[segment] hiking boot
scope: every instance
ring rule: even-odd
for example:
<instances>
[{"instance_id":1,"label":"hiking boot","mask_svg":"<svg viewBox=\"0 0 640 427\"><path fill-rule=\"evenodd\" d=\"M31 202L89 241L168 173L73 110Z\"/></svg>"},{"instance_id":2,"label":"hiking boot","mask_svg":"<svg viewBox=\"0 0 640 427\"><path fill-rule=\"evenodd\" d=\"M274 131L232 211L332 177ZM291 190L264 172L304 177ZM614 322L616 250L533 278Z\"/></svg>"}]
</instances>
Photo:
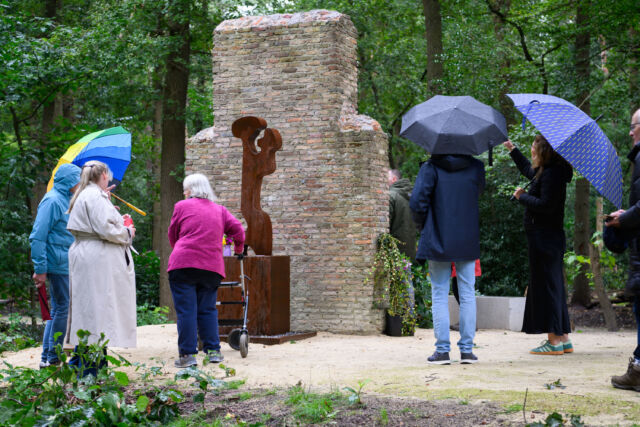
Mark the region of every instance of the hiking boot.
<instances>
[{"instance_id":1,"label":"hiking boot","mask_svg":"<svg viewBox=\"0 0 640 427\"><path fill-rule=\"evenodd\" d=\"M469 353L461 353L461 359L460 363L463 364L473 364L478 362L478 358L471 352L467 352Z\"/></svg>"},{"instance_id":2,"label":"hiking boot","mask_svg":"<svg viewBox=\"0 0 640 427\"><path fill-rule=\"evenodd\" d=\"M444 365L448 365L452 362L450 362L449 353L447 352L442 352L435 351L432 356L428 356L427 363L431 364Z\"/></svg>"},{"instance_id":3,"label":"hiking boot","mask_svg":"<svg viewBox=\"0 0 640 427\"><path fill-rule=\"evenodd\" d=\"M563 342L563 352L566 353L573 353L574 351L574 349L571 341L569 340L570 341Z\"/></svg>"},{"instance_id":4,"label":"hiking boot","mask_svg":"<svg viewBox=\"0 0 640 427\"><path fill-rule=\"evenodd\" d=\"M564 347L562 343L560 343L557 345L552 345L548 340L544 340L540 346L530 350L530 354L543 355L564 355Z\"/></svg>"},{"instance_id":5,"label":"hiking boot","mask_svg":"<svg viewBox=\"0 0 640 427\"><path fill-rule=\"evenodd\" d=\"M174 361L174 366L178 368L188 368L190 367L197 366L197 361L194 355L180 355L178 359Z\"/></svg>"},{"instance_id":6,"label":"hiking boot","mask_svg":"<svg viewBox=\"0 0 640 427\"><path fill-rule=\"evenodd\" d=\"M615 376L611 377L611 382L613 387L626 390L631 390L640 391L640 363L636 362L634 358L630 358L628 367L627 371L624 375L620 376Z\"/></svg>"},{"instance_id":7,"label":"hiking boot","mask_svg":"<svg viewBox=\"0 0 640 427\"><path fill-rule=\"evenodd\" d=\"M223 362L224 358L220 351L214 350L212 350L208 352L207 356L205 356L208 360L209 363L218 363Z\"/></svg>"}]
</instances>

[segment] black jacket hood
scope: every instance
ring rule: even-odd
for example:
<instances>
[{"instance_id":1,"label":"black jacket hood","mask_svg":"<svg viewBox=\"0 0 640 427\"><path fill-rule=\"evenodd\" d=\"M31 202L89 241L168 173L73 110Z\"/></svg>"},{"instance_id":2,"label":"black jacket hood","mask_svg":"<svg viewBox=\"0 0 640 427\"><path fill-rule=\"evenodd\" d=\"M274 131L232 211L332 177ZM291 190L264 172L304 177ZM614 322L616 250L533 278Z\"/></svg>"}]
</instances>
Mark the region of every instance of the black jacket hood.
<instances>
[{"instance_id":1,"label":"black jacket hood","mask_svg":"<svg viewBox=\"0 0 640 427\"><path fill-rule=\"evenodd\" d=\"M432 155L431 158L431 162L436 166L449 172L454 172L468 168L472 163L473 156L468 155Z\"/></svg>"}]
</instances>

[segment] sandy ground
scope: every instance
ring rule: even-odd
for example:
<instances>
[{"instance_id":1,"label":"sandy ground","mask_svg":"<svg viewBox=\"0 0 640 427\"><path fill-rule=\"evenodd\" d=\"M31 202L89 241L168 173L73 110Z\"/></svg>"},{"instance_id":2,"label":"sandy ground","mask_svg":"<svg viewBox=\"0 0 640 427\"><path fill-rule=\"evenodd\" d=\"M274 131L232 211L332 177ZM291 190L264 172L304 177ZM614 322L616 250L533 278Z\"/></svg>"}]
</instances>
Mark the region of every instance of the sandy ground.
<instances>
[{"instance_id":1,"label":"sandy ground","mask_svg":"<svg viewBox=\"0 0 640 427\"><path fill-rule=\"evenodd\" d=\"M631 424L640 421L640 393L614 389L610 384L610 375L622 375L626 370L629 357L636 344L636 331L610 332L599 330L585 330L571 335L576 353L559 356L537 356L528 354L529 349L537 345L543 336L493 330L479 330L476 336L476 353L480 360L476 365L460 365L457 348L452 351L453 365L443 366L428 365L425 358L434 351L433 330L417 330L415 337L403 337L339 335L321 332L316 337L292 343L270 346L250 344L248 357L244 359L224 342L222 349L226 365L236 369L238 378L246 379L247 386L264 388L289 386L300 382L317 390L357 385L358 381L369 380L363 390L367 393L433 399L453 398L465 402L488 400L502 403L505 408L523 405L527 390L526 410L529 423L543 417L543 413L580 414L586 421L596 424ZM140 362L152 366L165 362L164 370L170 379L177 370L172 364L177 354L177 334L175 324L138 327L138 349L111 349L133 362ZM40 350L35 348L13 353L5 353L3 359L12 364L36 368L38 364ZM549 390L546 385L559 379L566 388ZM460 335L452 331L451 337L454 344Z\"/></svg>"}]
</instances>

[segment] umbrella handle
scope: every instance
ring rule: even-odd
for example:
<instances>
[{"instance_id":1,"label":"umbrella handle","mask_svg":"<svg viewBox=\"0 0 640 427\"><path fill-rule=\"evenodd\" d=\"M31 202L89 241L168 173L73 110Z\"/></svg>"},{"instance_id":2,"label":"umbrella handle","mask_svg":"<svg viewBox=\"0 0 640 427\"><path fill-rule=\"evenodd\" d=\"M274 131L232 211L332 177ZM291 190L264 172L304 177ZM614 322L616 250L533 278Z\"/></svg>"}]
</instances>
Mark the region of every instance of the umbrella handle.
<instances>
[{"instance_id":1,"label":"umbrella handle","mask_svg":"<svg viewBox=\"0 0 640 427\"><path fill-rule=\"evenodd\" d=\"M523 190L526 190L533 181L533 179L527 183L524 187ZM514 195L512 195L509 200L512 201L516 200Z\"/></svg>"},{"instance_id":2,"label":"umbrella handle","mask_svg":"<svg viewBox=\"0 0 640 427\"><path fill-rule=\"evenodd\" d=\"M113 193L110 193L111 195L112 196L139 214L143 216L146 216L146 212L143 211L129 203L124 200L118 196Z\"/></svg>"}]
</instances>

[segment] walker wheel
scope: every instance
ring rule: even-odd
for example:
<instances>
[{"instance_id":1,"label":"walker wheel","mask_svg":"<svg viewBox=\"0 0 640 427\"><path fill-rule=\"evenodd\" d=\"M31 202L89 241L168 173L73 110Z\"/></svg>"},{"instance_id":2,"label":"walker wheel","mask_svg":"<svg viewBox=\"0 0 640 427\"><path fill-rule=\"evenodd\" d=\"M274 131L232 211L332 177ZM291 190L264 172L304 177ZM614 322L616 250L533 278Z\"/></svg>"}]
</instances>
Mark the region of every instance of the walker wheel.
<instances>
[{"instance_id":1,"label":"walker wheel","mask_svg":"<svg viewBox=\"0 0 640 427\"><path fill-rule=\"evenodd\" d=\"M231 330L228 336L228 340L227 340L230 347L235 350L240 350L240 343L241 329L237 328L236 328L232 330Z\"/></svg>"},{"instance_id":2,"label":"walker wheel","mask_svg":"<svg viewBox=\"0 0 640 427\"><path fill-rule=\"evenodd\" d=\"M245 332L240 335L239 341L239 345L240 353L242 358L246 358L248 351L249 337L247 332Z\"/></svg>"}]
</instances>

